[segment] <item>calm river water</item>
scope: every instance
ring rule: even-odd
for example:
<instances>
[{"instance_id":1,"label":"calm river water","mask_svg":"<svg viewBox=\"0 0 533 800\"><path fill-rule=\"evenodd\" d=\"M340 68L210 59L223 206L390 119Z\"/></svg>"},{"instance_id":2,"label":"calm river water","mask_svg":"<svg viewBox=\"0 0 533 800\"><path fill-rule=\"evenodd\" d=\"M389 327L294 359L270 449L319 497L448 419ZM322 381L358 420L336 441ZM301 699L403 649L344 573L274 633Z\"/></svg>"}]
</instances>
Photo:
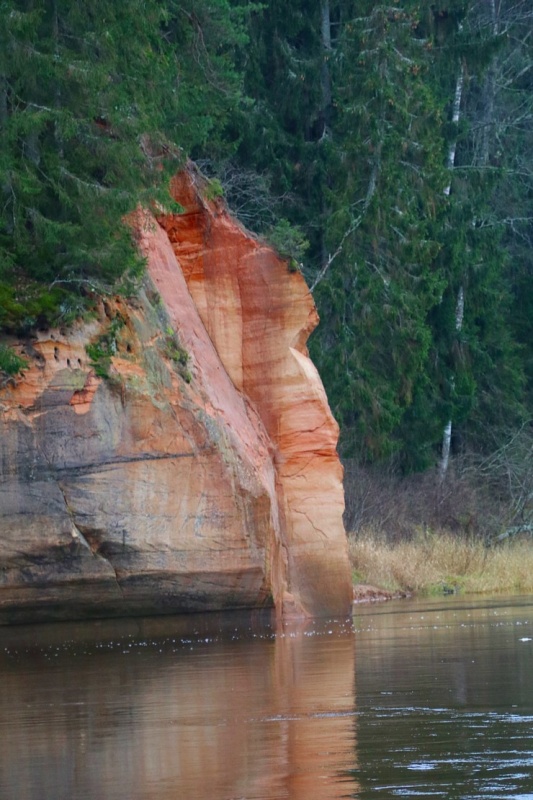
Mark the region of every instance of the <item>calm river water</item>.
<instances>
[{"instance_id":1,"label":"calm river water","mask_svg":"<svg viewBox=\"0 0 533 800\"><path fill-rule=\"evenodd\" d=\"M231 615L26 626L0 630L0 796L1 800L335 800L339 798L503 798L507 800L533 798L533 598L455 598L429 601L406 601L355 608L354 623L333 621L273 629L268 617Z\"/></svg>"}]
</instances>

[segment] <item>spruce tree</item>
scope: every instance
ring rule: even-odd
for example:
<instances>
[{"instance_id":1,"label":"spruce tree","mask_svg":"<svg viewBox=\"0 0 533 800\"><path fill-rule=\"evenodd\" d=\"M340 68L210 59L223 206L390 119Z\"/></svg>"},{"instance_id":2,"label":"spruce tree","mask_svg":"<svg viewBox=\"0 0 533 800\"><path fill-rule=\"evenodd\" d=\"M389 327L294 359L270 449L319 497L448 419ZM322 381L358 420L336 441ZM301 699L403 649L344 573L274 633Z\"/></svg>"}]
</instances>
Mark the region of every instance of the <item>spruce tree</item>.
<instances>
[{"instance_id":1,"label":"spruce tree","mask_svg":"<svg viewBox=\"0 0 533 800\"><path fill-rule=\"evenodd\" d=\"M332 211L327 233L328 253L336 255L314 291L323 322L313 342L312 351L322 372L334 410L341 423L343 454L370 460L387 457L401 445L396 433L413 396L419 376L426 373L431 334L426 317L442 292L442 275L434 266L440 244L434 232L445 185L442 128L443 108L428 79L427 44L420 35L417 5L405 3L399 10L371 3L357 4L349 16L345 4L333 62L333 120L336 168L327 201Z\"/></svg>"},{"instance_id":2,"label":"spruce tree","mask_svg":"<svg viewBox=\"0 0 533 800\"><path fill-rule=\"evenodd\" d=\"M457 113L449 132L450 147L454 153L453 162L448 158L449 182L449 200L441 221L442 249L438 257L447 283L441 302L432 313L434 375L441 385L441 407L448 411L447 434L453 433L452 444L455 450L486 447L488 429L495 431L520 423L523 415L523 370L513 336L509 312L511 301L507 276L507 256L502 237L503 227L487 223L495 218L494 195L504 176L498 169L491 169L490 161L493 144L491 129L495 122L495 70L506 44L493 16L494 4L471 4L441 39L442 51L455 60L457 73L462 83L461 114ZM444 92L451 89L451 80L443 69L440 80ZM441 463L441 479L445 474L445 450Z\"/></svg>"},{"instance_id":3,"label":"spruce tree","mask_svg":"<svg viewBox=\"0 0 533 800\"><path fill-rule=\"evenodd\" d=\"M139 204L168 203L167 178L189 151L206 143L218 126L219 134L238 99L238 85L229 58L217 35L230 37L229 47L239 38L239 28L224 0L190 4L144 0L69 2L65 0L6 0L1 7L0 56L0 101L2 189L3 200L0 221L0 326L14 330L29 330L37 324L70 319L81 311L90 293L108 289L120 276L139 270L141 263L124 216Z\"/></svg>"}]
</instances>

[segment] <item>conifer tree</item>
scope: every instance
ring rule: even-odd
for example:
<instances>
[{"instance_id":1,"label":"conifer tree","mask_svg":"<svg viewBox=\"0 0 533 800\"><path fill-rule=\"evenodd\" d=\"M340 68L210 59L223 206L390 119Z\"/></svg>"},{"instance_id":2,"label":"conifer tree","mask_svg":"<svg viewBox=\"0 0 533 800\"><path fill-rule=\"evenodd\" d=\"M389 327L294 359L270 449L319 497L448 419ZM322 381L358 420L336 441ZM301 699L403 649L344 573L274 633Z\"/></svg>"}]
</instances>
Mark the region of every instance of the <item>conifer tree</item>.
<instances>
[{"instance_id":1,"label":"conifer tree","mask_svg":"<svg viewBox=\"0 0 533 800\"><path fill-rule=\"evenodd\" d=\"M217 36L224 34L232 47L240 34L225 0L186 3L143 0L68 2L64 0L6 0L2 5L0 40L0 99L2 194L0 225L0 327L28 330L37 323L70 318L80 312L88 292L105 290L123 274L140 268L140 260L123 216L140 203L170 202L166 185L168 174L189 151L206 143L214 128L224 126L229 110L237 101L237 82L229 67L233 63Z\"/></svg>"},{"instance_id":2,"label":"conifer tree","mask_svg":"<svg viewBox=\"0 0 533 800\"><path fill-rule=\"evenodd\" d=\"M336 255L314 293L324 322L313 343L313 354L321 369L335 411L342 424L344 454L356 454L365 460L386 457L398 447L396 432L410 403L420 374L426 373L430 339L427 316L442 291L442 276L433 265L440 246L434 230L445 187L442 128L443 106L428 80L427 43L420 35L416 4L405 3L399 10L371 3L358 4L350 17L345 4L334 60L334 118L336 171L328 201L333 211L328 229L329 253Z\"/></svg>"},{"instance_id":3,"label":"conifer tree","mask_svg":"<svg viewBox=\"0 0 533 800\"><path fill-rule=\"evenodd\" d=\"M428 5L411 0L387 5L366 0L274 0L266 4L232 0L128 0L116 5L105 0L1 0L0 19L0 329L22 332L80 314L94 291L105 291L124 275L142 267L123 216L139 203L168 203L167 176L186 155L193 155L223 179L229 199L256 231L267 234L282 253L300 261L323 320L310 345L341 427L341 451L368 463L394 455L405 470L437 465L444 430L449 431L452 451L485 447L486 431L520 424L524 418L524 373L533 397L532 322L533 165L532 116L533 13L527 0L438 0Z\"/></svg>"},{"instance_id":4,"label":"conifer tree","mask_svg":"<svg viewBox=\"0 0 533 800\"><path fill-rule=\"evenodd\" d=\"M493 217L492 194L504 176L490 168L491 135L490 130L494 113L494 71L506 43L499 30L489 4L466 7L461 22L448 32L442 44L444 52L456 53L457 72L462 94L462 120L454 107L450 139L454 154L453 162L448 158L450 177L449 203L442 220L442 248L439 259L446 278L446 286L441 303L435 309L432 317L434 364L438 362L441 378L442 404L449 412L440 467L442 480L445 474L452 430L456 448L483 447L486 441L485 431L519 423L523 413L523 373L513 339L509 313L511 299L506 274L507 266L501 226L486 225L486 221Z\"/></svg>"},{"instance_id":5,"label":"conifer tree","mask_svg":"<svg viewBox=\"0 0 533 800\"><path fill-rule=\"evenodd\" d=\"M497 416L519 414L521 379L510 332L504 257L499 236L478 221L487 217L496 178L470 162L476 136L469 112L476 81L482 83L501 47L492 30L483 25L481 5L460 0L444 0L429 7L407 2L397 8L373 3L349 3L332 0L270 7L257 16L247 85L258 103L237 157L248 166L266 172L280 193L290 198L281 213L304 228L312 246L304 268L323 321L311 344L341 428L341 451L372 461L398 451L406 468L421 468L437 462L443 429L454 430L454 446L475 439L474 431Z\"/></svg>"}]
</instances>

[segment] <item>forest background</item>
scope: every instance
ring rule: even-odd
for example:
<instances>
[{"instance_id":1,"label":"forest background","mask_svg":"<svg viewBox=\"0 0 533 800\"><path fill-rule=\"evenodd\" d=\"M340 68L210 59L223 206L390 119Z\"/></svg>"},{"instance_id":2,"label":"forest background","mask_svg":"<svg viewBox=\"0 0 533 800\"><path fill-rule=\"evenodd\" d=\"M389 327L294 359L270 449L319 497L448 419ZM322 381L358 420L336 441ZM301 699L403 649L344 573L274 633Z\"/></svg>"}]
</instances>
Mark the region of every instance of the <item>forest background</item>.
<instances>
[{"instance_id":1,"label":"forest background","mask_svg":"<svg viewBox=\"0 0 533 800\"><path fill-rule=\"evenodd\" d=\"M360 0L271 0L261 3L219 0L0 0L0 382L14 379L25 363L9 344L49 325L66 325L89 312L98 294L133 291L144 267L123 217L140 203L169 209L168 178L188 156L210 177L212 194L224 194L231 209L249 228L270 241L309 282L322 321L309 346L341 429L340 452L346 468L347 529L373 528L392 540L440 529L494 540L533 531L533 8L530 0L405 0L384 4Z\"/></svg>"}]
</instances>

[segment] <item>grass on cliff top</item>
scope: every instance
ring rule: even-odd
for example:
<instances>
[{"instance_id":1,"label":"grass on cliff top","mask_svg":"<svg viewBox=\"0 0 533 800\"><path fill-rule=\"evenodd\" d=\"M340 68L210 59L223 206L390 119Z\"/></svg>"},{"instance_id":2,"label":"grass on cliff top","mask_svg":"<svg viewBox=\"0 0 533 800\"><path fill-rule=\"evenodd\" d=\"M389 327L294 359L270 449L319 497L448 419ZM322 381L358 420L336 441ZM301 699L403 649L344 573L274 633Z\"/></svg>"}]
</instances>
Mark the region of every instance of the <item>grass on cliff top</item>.
<instances>
[{"instance_id":1,"label":"grass on cliff top","mask_svg":"<svg viewBox=\"0 0 533 800\"><path fill-rule=\"evenodd\" d=\"M533 592L533 544L530 540L511 542L488 548L481 540L462 539L445 532L439 533L422 534L410 541L389 542L381 536L369 530L349 534L350 555L356 583L367 583L394 591L398 590L426 594L459 591L478 593Z\"/></svg>"}]
</instances>

